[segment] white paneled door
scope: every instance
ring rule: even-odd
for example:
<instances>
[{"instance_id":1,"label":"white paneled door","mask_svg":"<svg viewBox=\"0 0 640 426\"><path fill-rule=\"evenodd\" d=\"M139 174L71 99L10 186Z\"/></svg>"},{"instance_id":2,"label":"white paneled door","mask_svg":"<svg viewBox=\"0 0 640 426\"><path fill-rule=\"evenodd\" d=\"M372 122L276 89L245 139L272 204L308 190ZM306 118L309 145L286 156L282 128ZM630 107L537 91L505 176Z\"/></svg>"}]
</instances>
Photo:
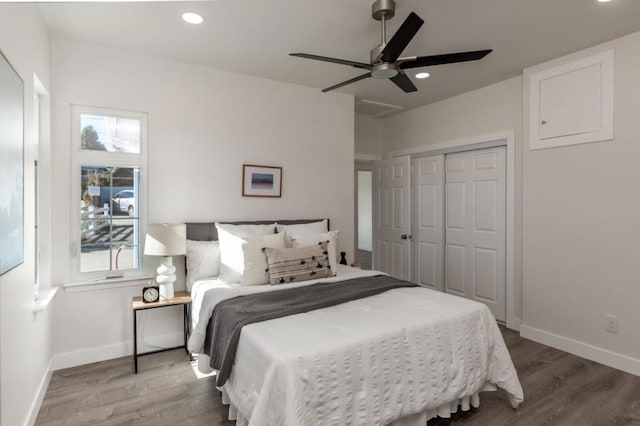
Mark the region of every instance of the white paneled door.
<instances>
[{"instance_id":1,"label":"white paneled door","mask_svg":"<svg viewBox=\"0 0 640 426\"><path fill-rule=\"evenodd\" d=\"M435 155L411 160L412 174L412 250L412 282L432 288L440 291L444 291L444 155Z\"/></svg>"},{"instance_id":2,"label":"white paneled door","mask_svg":"<svg viewBox=\"0 0 640 426\"><path fill-rule=\"evenodd\" d=\"M394 277L406 280L410 280L410 227L411 220L410 205L410 156L403 156L377 162L374 169L373 225L374 233L373 267Z\"/></svg>"},{"instance_id":3,"label":"white paneled door","mask_svg":"<svg viewBox=\"0 0 640 426\"><path fill-rule=\"evenodd\" d=\"M454 294L472 299L487 304L498 321L506 321L506 220L506 147L498 147L460 153L448 154L445 158L445 281L445 291Z\"/></svg>"}]
</instances>

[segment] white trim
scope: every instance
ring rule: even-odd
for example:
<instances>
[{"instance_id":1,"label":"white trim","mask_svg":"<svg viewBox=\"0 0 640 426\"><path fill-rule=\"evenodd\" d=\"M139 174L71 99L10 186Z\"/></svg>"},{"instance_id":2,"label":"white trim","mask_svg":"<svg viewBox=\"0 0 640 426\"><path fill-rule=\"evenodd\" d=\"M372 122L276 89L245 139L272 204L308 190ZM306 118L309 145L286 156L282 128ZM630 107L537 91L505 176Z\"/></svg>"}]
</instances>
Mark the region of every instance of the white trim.
<instances>
[{"instance_id":1,"label":"white trim","mask_svg":"<svg viewBox=\"0 0 640 426\"><path fill-rule=\"evenodd\" d=\"M98 347L86 348L81 350L57 354L54 356L53 365L54 371L77 366L131 355L133 350L131 342L122 342Z\"/></svg>"},{"instance_id":2,"label":"white trim","mask_svg":"<svg viewBox=\"0 0 640 426\"><path fill-rule=\"evenodd\" d=\"M127 356L131 357L133 353L133 340L115 343L96 347L92 347L70 352L56 354L53 359L53 371L113 359ZM139 334L138 352L141 353L158 349L158 347L151 345L148 341L151 339L162 343L162 347L169 347L181 345L185 337L182 332L176 332L167 334L146 337L145 339Z\"/></svg>"},{"instance_id":3,"label":"white trim","mask_svg":"<svg viewBox=\"0 0 640 426\"><path fill-rule=\"evenodd\" d=\"M508 327L509 328L516 331L520 331L521 329L521 321L523 321L519 318L512 318L512 322L511 323Z\"/></svg>"},{"instance_id":4,"label":"white trim","mask_svg":"<svg viewBox=\"0 0 640 426\"><path fill-rule=\"evenodd\" d=\"M44 374L36 392L33 400L29 408L28 415L26 423L27 426L32 426L35 424L47 390L53 373L52 367L53 363L53 358L51 358Z\"/></svg>"},{"instance_id":5,"label":"white trim","mask_svg":"<svg viewBox=\"0 0 640 426\"><path fill-rule=\"evenodd\" d=\"M427 145L388 152L388 158L406 155L434 155L440 153L448 153L464 151L472 149L506 146L506 176L507 180L506 197L506 324L508 328L518 330L520 325L514 316L515 258L515 213L516 209L515 202L515 178L515 130L511 129L500 132L458 139Z\"/></svg>"},{"instance_id":6,"label":"white trim","mask_svg":"<svg viewBox=\"0 0 640 426\"><path fill-rule=\"evenodd\" d=\"M514 324L514 309L515 277L516 261L515 257L516 243L515 225L516 207L516 189L515 181L516 177L515 166L515 131L511 130L506 138L507 145L506 162L506 186L507 184L506 193L506 278L507 282L506 289L506 302L507 327L513 329L519 330L520 324Z\"/></svg>"},{"instance_id":7,"label":"white trim","mask_svg":"<svg viewBox=\"0 0 640 426\"><path fill-rule=\"evenodd\" d=\"M454 152L453 148L465 148L456 151L459 151L476 148L471 145L484 144L488 147L505 145L504 140L515 141L515 131L512 129L505 131L457 139L409 148L387 152L387 158L405 155L427 154L432 155L439 151L445 151ZM489 144L492 142L499 142L504 141L501 143Z\"/></svg>"},{"instance_id":8,"label":"white trim","mask_svg":"<svg viewBox=\"0 0 640 426\"><path fill-rule=\"evenodd\" d=\"M382 157L381 155L369 154L360 154L356 153L354 157L356 162L357 161L379 161L383 158Z\"/></svg>"},{"instance_id":9,"label":"white trim","mask_svg":"<svg viewBox=\"0 0 640 426\"><path fill-rule=\"evenodd\" d=\"M37 95L46 97L50 95L44 85L35 73L33 73L33 77L34 89Z\"/></svg>"},{"instance_id":10,"label":"white trim","mask_svg":"<svg viewBox=\"0 0 640 426\"><path fill-rule=\"evenodd\" d=\"M34 302L33 312L36 313L46 310L49 305L57 293L60 287L59 286L55 286L49 288L39 289L38 294L38 298Z\"/></svg>"},{"instance_id":11,"label":"white trim","mask_svg":"<svg viewBox=\"0 0 640 426\"><path fill-rule=\"evenodd\" d=\"M139 286L148 284L149 281L155 278L151 276L143 276L139 277L121 278L107 280L103 279L92 281L78 282L66 283L62 285L65 293L85 292L90 291L105 290L118 288Z\"/></svg>"},{"instance_id":12,"label":"white trim","mask_svg":"<svg viewBox=\"0 0 640 426\"><path fill-rule=\"evenodd\" d=\"M523 324L520 331L522 337L550 346L563 351L621 370L634 375L640 376L640 359L630 357L582 342L532 327Z\"/></svg>"}]
</instances>

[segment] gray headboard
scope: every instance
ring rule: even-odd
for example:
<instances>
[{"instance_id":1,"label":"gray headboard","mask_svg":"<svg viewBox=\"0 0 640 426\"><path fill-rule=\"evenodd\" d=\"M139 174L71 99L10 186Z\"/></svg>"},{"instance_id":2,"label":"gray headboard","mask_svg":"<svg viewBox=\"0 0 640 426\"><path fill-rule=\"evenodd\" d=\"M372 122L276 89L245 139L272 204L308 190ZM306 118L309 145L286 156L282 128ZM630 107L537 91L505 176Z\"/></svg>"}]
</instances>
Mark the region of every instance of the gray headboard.
<instances>
[{"instance_id":1,"label":"gray headboard","mask_svg":"<svg viewBox=\"0 0 640 426\"><path fill-rule=\"evenodd\" d=\"M187 239L199 241L214 241L218 240L215 222L199 222L197 223L186 223L186 227ZM234 224L238 225L247 224L271 224L275 222L285 225L290 224L301 224L317 222L324 220L325 219L297 219L291 220L271 220L249 221L220 221L220 223ZM327 219L329 230L330 228L329 218Z\"/></svg>"}]
</instances>

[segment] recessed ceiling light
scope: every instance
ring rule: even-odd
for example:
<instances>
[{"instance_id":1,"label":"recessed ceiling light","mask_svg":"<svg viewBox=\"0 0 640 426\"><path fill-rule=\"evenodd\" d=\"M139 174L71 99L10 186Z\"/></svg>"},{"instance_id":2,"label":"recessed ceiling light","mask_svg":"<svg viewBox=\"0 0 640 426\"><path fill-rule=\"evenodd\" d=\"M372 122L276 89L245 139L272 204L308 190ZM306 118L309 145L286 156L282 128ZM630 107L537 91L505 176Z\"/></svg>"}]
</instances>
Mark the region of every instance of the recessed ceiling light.
<instances>
[{"instance_id":1,"label":"recessed ceiling light","mask_svg":"<svg viewBox=\"0 0 640 426\"><path fill-rule=\"evenodd\" d=\"M196 13L191 12L187 12L182 15L183 20L191 24L201 24L204 20L204 18L200 15Z\"/></svg>"},{"instance_id":2,"label":"recessed ceiling light","mask_svg":"<svg viewBox=\"0 0 640 426\"><path fill-rule=\"evenodd\" d=\"M612 1L610 0L598 0L598 2L603 3Z\"/></svg>"},{"instance_id":3,"label":"recessed ceiling light","mask_svg":"<svg viewBox=\"0 0 640 426\"><path fill-rule=\"evenodd\" d=\"M427 72L420 72L415 75L415 77L419 79L423 79L428 77L431 75Z\"/></svg>"}]
</instances>

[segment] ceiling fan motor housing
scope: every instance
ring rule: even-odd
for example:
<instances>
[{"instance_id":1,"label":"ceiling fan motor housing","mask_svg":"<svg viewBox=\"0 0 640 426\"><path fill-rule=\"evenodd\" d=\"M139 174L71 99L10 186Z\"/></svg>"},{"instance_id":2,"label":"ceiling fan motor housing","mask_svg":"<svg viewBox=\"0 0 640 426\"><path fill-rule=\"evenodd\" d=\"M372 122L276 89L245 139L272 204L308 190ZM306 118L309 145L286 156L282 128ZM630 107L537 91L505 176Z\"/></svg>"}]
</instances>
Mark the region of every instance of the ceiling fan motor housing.
<instances>
[{"instance_id":1,"label":"ceiling fan motor housing","mask_svg":"<svg viewBox=\"0 0 640 426\"><path fill-rule=\"evenodd\" d=\"M380 21L383 17L387 20L393 18L395 14L395 10L396 6L394 0L376 0L372 5L372 17L376 20Z\"/></svg>"},{"instance_id":2,"label":"ceiling fan motor housing","mask_svg":"<svg viewBox=\"0 0 640 426\"><path fill-rule=\"evenodd\" d=\"M381 43L381 44L373 48L370 52L370 63L373 64L379 61L381 56L382 51L386 45L386 43Z\"/></svg>"}]
</instances>

